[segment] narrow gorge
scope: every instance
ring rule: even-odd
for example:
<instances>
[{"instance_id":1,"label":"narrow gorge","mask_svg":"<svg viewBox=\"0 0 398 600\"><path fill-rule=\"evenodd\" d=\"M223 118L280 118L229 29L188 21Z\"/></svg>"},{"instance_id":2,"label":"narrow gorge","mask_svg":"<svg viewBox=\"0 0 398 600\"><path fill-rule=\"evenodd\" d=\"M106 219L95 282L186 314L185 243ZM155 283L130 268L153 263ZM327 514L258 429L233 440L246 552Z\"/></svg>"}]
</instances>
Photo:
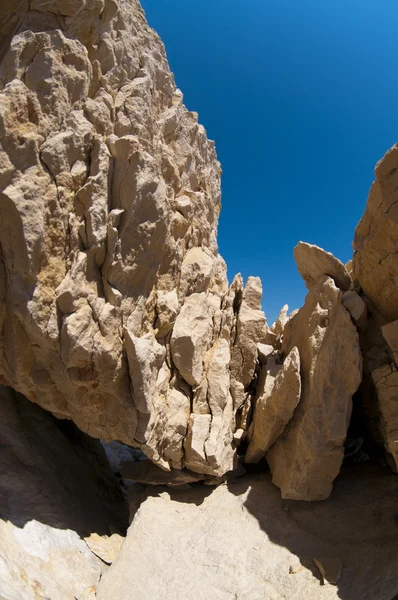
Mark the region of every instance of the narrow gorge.
<instances>
[{"instance_id":1,"label":"narrow gorge","mask_svg":"<svg viewBox=\"0 0 398 600\"><path fill-rule=\"evenodd\" d=\"M398 416L398 145L390 149L375 167L375 177L363 216L355 230L352 260L345 265L324 249L301 240L294 249L294 258L308 291L303 307L290 313L285 305L274 325L269 324L262 309L262 283L258 277L227 279L227 267L217 247L217 227L221 204L221 166L197 114L187 110L170 70L162 41L148 25L138 0L13 0L0 10L0 388L1 401L0 600L202 600L330 600L392 600L398 592L397 504Z\"/></svg>"}]
</instances>

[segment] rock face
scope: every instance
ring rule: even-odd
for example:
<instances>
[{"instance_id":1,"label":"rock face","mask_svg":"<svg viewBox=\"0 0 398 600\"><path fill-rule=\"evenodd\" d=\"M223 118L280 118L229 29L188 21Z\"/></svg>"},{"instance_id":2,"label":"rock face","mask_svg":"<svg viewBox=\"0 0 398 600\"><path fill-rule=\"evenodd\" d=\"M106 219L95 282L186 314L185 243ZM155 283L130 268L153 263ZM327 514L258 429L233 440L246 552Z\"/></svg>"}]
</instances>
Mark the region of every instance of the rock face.
<instances>
[{"instance_id":1,"label":"rock face","mask_svg":"<svg viewBox=\"0 0 398 600\"><path fill-rule=\"evenodd\" d=\"M371 188L365 212L357 227L353 244L354 252L352 267L352 275L367 306L368 312L367 330L361 337L361 344L364 357L364 377L361 388L362 408L366 416L368 427L377 442L383 444L386 451L389 464L396 470L398 466L398 332L398 194L397 190L398 174L398 146L393 146L376 166L375 171L376 179Z\"/></svg>"},{"instance_id":2,"label":"rock face","mask_svg":"<svg viewBox=\"0 0 398 600\"><path fill-rule=\"evenodd\" d=\"M257 359L257 345L265 331L265 318L261 310L261 281L251 278L246 289L238 277L229 290L225 265L217 250L216 233L220 202L220 169L213 143L209 141L195 114L187 111L177 90L159 38L148 26L138 0L33 1L15 0L0 16L1 45L0 84L0 379L60 418L72 419L83 431L107 441L116 440L142 448L149 457L164 469L188 467L201 473L217 474L233 468L235 450L232 443L237 413L249 397L245 391L254 376Z\"/></svg>"},{"instance_id":3,"label":"rock face","mask_svg":"<svg viewBox=\"0 0 398 600\"><path fill-rule=\"evenodd\" d=\"M237 469L248 441L247 461L259 460L267 451L274 478L286 498L325 499L340 468L352 399L362 377L357 327L365 360L365 382L379 437L396 461L396 353L397 244L396 176L398 149L394 147L379 164L367 209L356 232L354 258L348 269L333 255L316 246L301 242L295 247L296 262L309 290L304 308L288 316L286 304L270 329L261 308L262 286L259 278L249 276L246 286L238 274L228 286L225 264L217 249L217 224L220 207L220 168L215 151L195 113L188 112L172 77L160 39L148 26L138 0L30 0L13 0L11 9L0 12L0 380L60 418L73 420L81 430L106 442L115 440L140 449L158 466L178 479L174 471L192 472L207 480Z\"/></svg>"},{"instance_id":4,"label":"rock face","mask_svg":"<svg viewBox=\"0 0 398 600\"><path fill-rule=\"evenodd\" d=\"M342 304L342 292L337 288L332 279L324 276L310 289L303 308L290 320L285 329L282 350L286 355L294 347L298 347L301 369L301 399L290 421L267 455L273 476L273 482L281 489L282 497L290 499L318 500L326 498L330 495L333 480L338 475L343 458L343 446L346 436L352 409L352 397L361 382L362 360L357 332L348 312Z\"/></svg>"},{"instance_id":5,"label":"rock face","mask_svg":"<svg viewBox=\"0 0 398 600\"><path fill-rule=\"evenodd\" d=\"M298 349L294 347L287 357L272 383L270 389L265 386L263 393L256 399L253 421L253 432L245 458L246 463L258 462L282 433L286 425L292 417L301 395L300 360Z\"/></svg>"},{"instance_id":6,"label":"rock face","mask_svg":"<svg viewBox=\"0 0 398 600\"><path fill-rule=\"evenodd\" d=\"M398 194L397 190L398 180L398 144L388 151L382 160L376 165L375 172L376 179L371 188L365 212L356 229L353 246L354 250L353 263L353 279L357 280L364 294L371 302L376 310L389 322L398 319L398 304L397 300L398 278Z\"/></svg>"},{"instance_id":7,"label":"rock face","mask_svg":"<svg viewBox=\"0 0 398 600\"><path fill-rule=\"evenodd\" d=\"M359 472L343 471L328 502L310 504L302 502L281 502L279 492L272 484L268 474L246 477L229 486L221 486L212 491L200 488L170 493L161 487L147 491L129 529L127 538L117 559L101 579L97 591L97 600L184 600L188 597L198 600L229 600L234 597L243 600L283 599L296 600L381 600L392 599L398 588L396 537L391 528L396 510L397 478L387 471L363 465ZM329 563L340 562L341 574L336 585L322 585L320 573L314 562L314 558L321 562L330 578Z\"/></svg>"},{"instance_id":8,"label":"rock face","mask_svg":"<svg viewBox=\"0 0 398 600\"><path fill-rule=\"evenodd\" d=\"M1 448L0 481L0 596L8 600L34 600L38 598L94 600L96 584L106 569L104 563L91 552L84 538L95 533L102 545L106 544L106 536L113 530L123 532L128 524L127 506L109 468L100 444L82 433L70 422L59 422L49 414L11 390L0 386L0 440Z\"/></svg>"},{"instance_id":9,"label":"rock face","mask_svg":"<svg viewBox=\"0 0 398 600\"><path fill-rule=\"evenodd\" d=\"M322 249L317 246L302 242L299 243L294 250L294 255L299 271L303 278L308 289L312 287L322 275L326 275L330 277L334 280L336 286L345 291L349 290L351 283L351 278L345 266L336 258L330 253Z\"/></svg>"}]
</instances>

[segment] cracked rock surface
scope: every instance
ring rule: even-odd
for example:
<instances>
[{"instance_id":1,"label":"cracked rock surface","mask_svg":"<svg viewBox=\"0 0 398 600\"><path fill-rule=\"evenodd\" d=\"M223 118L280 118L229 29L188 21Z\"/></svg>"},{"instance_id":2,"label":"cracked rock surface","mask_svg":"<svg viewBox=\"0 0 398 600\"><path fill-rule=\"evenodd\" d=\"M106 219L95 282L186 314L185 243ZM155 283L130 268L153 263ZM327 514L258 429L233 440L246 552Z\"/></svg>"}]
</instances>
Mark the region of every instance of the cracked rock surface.
<instances>
[{"instance_id":1,"label":"cracked rock surface","mask_svg":"<svg viewBox=\"0 0 398 600\"><path fill-rule=\"evenodd\" d=\"M171 472L168 481L180 480L175 471L191 472L201 480L219 480L243 461L258 461L265 455L284 498L325 499L340 468L353 398L360 384L361 409L373 434L396 466L398 458L396 383L397 335L397 199L398 147L391 149L379 163L365 214L356 231L352 264L343 265L335 256L316 246L300 241L293 254L309 291L303 308L288 315L286 304L271 329L261 308L262 288L260 278L236 275L229 286L225 264L217 249L217 225L220 208L220 169L213 142L209 141L196 113L188 112L170 70L161 40L147 24L138 0L12 0L0 16L0 380L59 418L73 420L81 430L106 442L117 441L141 449L159 468Z\"/></svg>"},{"instance_id":2,"label":"cracked rock surface","mask_svg":"<svg viewBox=\"0 0 398 600\"><path fill-rule=\"evenodd\" d=\"M220 204L220 168L213 145L194 113L187 111L171 74L160 39L148 26L138 1L88 0L81 2L46 0L18 1L0 13L0 134L0 379L58 417L72 419L83 431L107 441L115 440L141 447L149 457L164 469L188 467L197 472L218 475L232 469L236 461L233 443L237 413L248 397L246 390L254 376L259 342L266 330L261 305L261 281L250 278L246 291L239 277L229 289L225 264L217 249L216 233Z\"/></svg>"}]
</instances>

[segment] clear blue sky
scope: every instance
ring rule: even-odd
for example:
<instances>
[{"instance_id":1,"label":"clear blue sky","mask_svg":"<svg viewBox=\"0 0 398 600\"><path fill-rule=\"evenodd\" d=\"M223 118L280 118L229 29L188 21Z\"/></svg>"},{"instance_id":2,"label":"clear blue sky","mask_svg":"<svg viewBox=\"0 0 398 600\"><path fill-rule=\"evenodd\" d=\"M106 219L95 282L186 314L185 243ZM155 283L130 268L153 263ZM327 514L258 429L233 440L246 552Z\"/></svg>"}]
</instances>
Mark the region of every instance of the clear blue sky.
<instances>
[{"instance_id":1,"label":"clear blue sky","mask_svg":"<svg viewBox=\"0 0 398 600\"><path fill-rule=\"evenodd\" d=\"M244 276L259 275L263 282L263 308L271 324L283 303L293 309L302 306L306 290L294 264L293 249L299 239L319 245L345 262L352 257L351 245L355 227L364 210L375 164L398 139L398 82L397 67L398 45L398 0L302 0L141 0L150 24L162 36L177 85L184 92L184 101L189 110L196 111L210 138L215 140L218 156L223 168L222 191L222 209L219 228L219 249L227 263L229 281L237 271Z\"/></svg>"}]
</instances>

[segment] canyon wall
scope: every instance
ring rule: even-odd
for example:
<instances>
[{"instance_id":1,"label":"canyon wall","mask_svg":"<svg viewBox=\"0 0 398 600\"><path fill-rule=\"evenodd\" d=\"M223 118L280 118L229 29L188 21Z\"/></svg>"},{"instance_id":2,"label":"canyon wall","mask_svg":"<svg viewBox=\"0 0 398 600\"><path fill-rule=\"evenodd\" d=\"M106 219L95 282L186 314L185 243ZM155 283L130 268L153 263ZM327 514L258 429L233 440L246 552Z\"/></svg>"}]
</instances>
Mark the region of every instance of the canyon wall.
<instances>
[{"instance_id":1,"label":"canyon wall","mask_svg":"<svg viewBox=\"0 0 398 600\"><path fill-rule=\"evenodd\" d=\"M300 241L294 257L309 290L303 308L288 316L286 307L270 329L261 308L261 280L251 276L245 284L239 274L228 284L225 264L217 249L217 224L220 208L220 169L213 142L208 140L195 112L188 112L170 71L162 42L148 26L138 0L59 0L16 0L0 16L0 380L61 419L72 419L82 431L106 441L116 440L140 448L162 470L183 470L219 479L243 461L256 462L266 455L275 482L285 498L312 500L326 498L340 469L352 408L352 398L360 385L361 407L376 440L384 445L392 465L398 458L397 359L397 190L398 148L392 149L378 165L366 212L356 231L353 263L345 266L328 252Z\"/></svg>"}]
</instances>

